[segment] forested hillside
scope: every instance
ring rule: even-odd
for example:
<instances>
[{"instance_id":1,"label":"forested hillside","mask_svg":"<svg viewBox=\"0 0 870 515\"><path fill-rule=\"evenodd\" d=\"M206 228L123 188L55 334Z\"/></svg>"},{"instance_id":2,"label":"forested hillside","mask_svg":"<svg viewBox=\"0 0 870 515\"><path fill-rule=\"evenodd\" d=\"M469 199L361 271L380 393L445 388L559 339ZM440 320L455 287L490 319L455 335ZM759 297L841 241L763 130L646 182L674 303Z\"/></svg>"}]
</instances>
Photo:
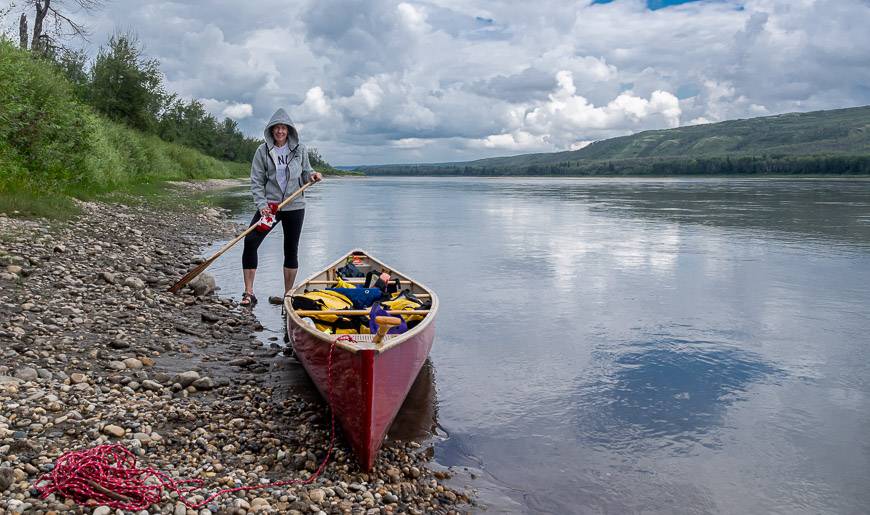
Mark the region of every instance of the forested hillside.
<instances>
[{"instance_id":1,"label":"forested hillside","mask_svg":"<svg viewBox=\"0 0 870 515\"><path fill-rule=\"evenodd\" d=\"M725 174L870 174L870 106L806 113L798 113L652 131L600 141L576 151L533 154L454 163L370 166L359 169L371 175L642 175Z\"/></svg>"}]
</instances>

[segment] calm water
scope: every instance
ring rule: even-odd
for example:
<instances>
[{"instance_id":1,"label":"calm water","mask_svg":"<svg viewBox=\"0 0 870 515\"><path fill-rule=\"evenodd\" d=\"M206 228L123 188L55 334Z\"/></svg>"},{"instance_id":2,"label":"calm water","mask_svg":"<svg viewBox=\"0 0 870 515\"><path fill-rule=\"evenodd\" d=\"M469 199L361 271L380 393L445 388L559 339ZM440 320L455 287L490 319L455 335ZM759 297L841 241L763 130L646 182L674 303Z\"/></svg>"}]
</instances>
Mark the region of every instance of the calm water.
<instances>
[{"instance_id":1,"label":"calm water","mask_svg":"<svg viewBox=\"0 0 870 515\"><path fill-rule=\"evenodd\" d=\"M329 179L311 190L301 246L301 276L309 275L351 248L362 247L435 289L443 300L430 364L394 433L430 431L436 412L439 429L430 434L439 464L472 470L478 478L470 481L493 512L562 513L867 513L870 505L870 181L851 180L421 179ZM275 233L263 244L257 292L261 300L280 291L280 239ZM241 295L240 246L214 266L223 294ZM256 311L268 329L263 338L280 336L280 311L262 301ZM250 215L249 196L227 193L223 200Z\"/></svg>"}]
</instances>

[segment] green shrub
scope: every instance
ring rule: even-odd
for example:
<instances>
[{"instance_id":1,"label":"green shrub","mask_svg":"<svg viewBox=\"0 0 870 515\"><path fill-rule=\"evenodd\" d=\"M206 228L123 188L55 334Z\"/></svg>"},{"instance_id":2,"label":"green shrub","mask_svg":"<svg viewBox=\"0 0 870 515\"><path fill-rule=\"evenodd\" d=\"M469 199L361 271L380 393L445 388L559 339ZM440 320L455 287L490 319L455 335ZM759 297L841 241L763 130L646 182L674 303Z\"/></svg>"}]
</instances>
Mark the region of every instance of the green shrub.
<instances>
[{"instance_id":1,"label":"green shrub","mask_svg":"<svg viewBox=\"0 0 870 515\"><path fill-rule=\"evenodd\" d=\"M189 148L174 144L108 120L78 99L73 87L56 66L17 48L8 41L0 40L0 197L0 210L14 210L43 198L57 199L59 195L85 196L163 180L242 176L248 171L244 164L220 161Z\"/></svg>"}]
</instances>

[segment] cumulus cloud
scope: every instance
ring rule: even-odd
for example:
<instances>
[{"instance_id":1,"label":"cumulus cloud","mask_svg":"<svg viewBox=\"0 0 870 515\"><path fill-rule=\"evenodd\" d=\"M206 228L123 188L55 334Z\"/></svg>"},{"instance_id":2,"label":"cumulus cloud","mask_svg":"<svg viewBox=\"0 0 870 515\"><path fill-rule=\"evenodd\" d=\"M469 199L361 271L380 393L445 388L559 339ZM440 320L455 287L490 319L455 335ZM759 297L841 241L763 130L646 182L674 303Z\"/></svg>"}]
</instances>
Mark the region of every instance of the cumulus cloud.
<instances>
[{"instance_id":1,"label":"cumulus cloud","mask_svg":"<svg viewBox=\"0 0 870 515\"><path fill-rule=\"evenodd\" d=\"M547 143L543 137L539 135L535 135L523 130L517 130L510 133L489 135L485 138L471 141L469 146L481 148L507 150L513 152L526 150L531 151L546 147Z\"/></svg>"},{"instance_id":2,"label":"cumulus cloud","mask_svg":"<svg viewBox=\"0 0 870 515\"><path fill-rule=\"evenodd\" d=\"M330 107L322 89L319 86L309 89L306 94L305 99L300 108L302 112L308 114L308 118L320 117L328 115L330 111Z\"/></svg>"},{"instance_id":3,"label":"cumulus cloud","mask_svg":"<svg viewBox=\"0 0 870 515\"><path fill-rule=\"evenodd\" d=\"M531 66L518 73L507 75L497 75L472 82L468 86L469 91L484 97L489 97L515 103L545 99L556 84L554 75L536 67Z\"/></svg>"},{"instance_id":4,"label":"cumulus cloud","mask_svg":"<svg viewBox=\"0 0 870 515\"><path fill-rule=\"evenodd\" d=\"M251 104L241 103L234 103L223 109L222 114L227 117L239 120L252 116L253 112L253 108Z\"/></svg>"},{"instance_id":5,"label":"cumulus cloud","mask_svg":"<svg viewBox=\"0 0 870 515\"><path fill-rule=\"evenodd\" d=\"M219 119L226 118L230 118L237 121L253 116L253 105L246 103L239 103L222 101L209 98L199 100L206 110Z\"/></svg>"},{"instance_id":6,"label":"cumulus cloud","mask_svg":"<svg viewBox=\"0 0 870 515\"><path fill-rule=\"evenodd\" d=\"M550 96L549 101L527 112L522 124L531 132L542 136L544 140L553 143L557 148L568 147L579 139L606 135L611 131L623 131L627 129L639 129L659 126L676 127L680 124L681 109L677 97L666 91L657 90L652 92L648 99L637 96L630 91L622 93L603 106L595 106L584 96L578 95L571 72L561 70L557 75L558 89Z\"/></svg>"},{"instance_id":7,"label":"cumulus cloud","mask_svg":"<svg viewBox=\"0 0 870 515\"><path fill-rule=\"evenodd\" d=\"M568 150L594 140L650 129L786 112L870 104L870 4L865 0L730 0L690 2L653 11L641 0L615 0L606 4L544 0L532 3L472 0L263 0L240 9L236 3L145 0L115 0L85 22L92 27L96 44L115 30L134 27L149 56L159 59L170 89L187 98L207 99L210 113L239 120L240 127L254 137L277 107L286 107L304 128L301 136L336 164L458 160L531 151ZM18 13L10 12L7 26L13 26Z\"/></svg>"},{"instance_id":8,"label":"cumulus cloud","mask_svg":"<svg viewBox=\"0 0 870 515\"><path fill-rule=\"evenodd\" d=\"M524 109L517 109L508 114L511 131L491 135L474 141L473 145L477 147L518 151L579 149L596 139L618 134L627 130L660 127L676 127L680 125L681 108L678 98L669 92L658 90L652 92L648 98L642 98L629 91L620 94L605 105L595 106L585 97L577 93L572 72L564 70L557 72L555 79L557 86L546 101L533 103Z\"/></svg>"},{"instance_id":9,"label":"cumulus cloud","mask_svg":"<svg viewBox=\"0 0 870 515\"><path fill-rule=\"evenodd\" d=\"M384 90L375 78L370 78L354 90L353 95L343 104L351 116L366 116L370 114L380 107L384 96Z\"/></svg>"},{"instance_id":10,"label":"cumulus cloud","mask_svg":"<svg viewBox=\"0 0 870 515\"><path fill-rule=\"evenodd\" d=\"M418 149L423 148L428 145L436 142L436 140L420 138L402 138L400 139L391 141L390 145L396 148L405 149Z\"/></svg>"},{"instance_id":11,"label":"cumulus cloud","mask_svg":"<svg viewBox=\"0 0 870 515\"><path fill-rule=\"evenodd\" d=\"M424 9L421 7L416 7L409 3L403 2L398 4L397 9L398 14L403 24L408 30L419 33L424 33L430 28L426 22L426 17Z\"/></svg>"}]
</instances>

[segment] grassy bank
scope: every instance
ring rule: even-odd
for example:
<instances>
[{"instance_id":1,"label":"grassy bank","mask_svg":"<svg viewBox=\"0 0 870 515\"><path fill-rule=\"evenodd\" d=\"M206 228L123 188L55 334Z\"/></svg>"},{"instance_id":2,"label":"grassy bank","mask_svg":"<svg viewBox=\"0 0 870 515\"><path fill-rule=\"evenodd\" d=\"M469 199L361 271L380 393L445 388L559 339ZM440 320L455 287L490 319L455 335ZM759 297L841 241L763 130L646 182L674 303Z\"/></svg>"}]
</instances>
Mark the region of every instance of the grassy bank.
<instances>
[{"instance_id":1,"label":"grassy bank","mask_svg":"<svg viewBox=\"0 0 870 515\"><path fill-rule=\"evenodd\" d=\"M76 211L70 197L88 199L114 192L135 192L160 181L241 176L248 174L248 165L214 159L187 147L170 143L105 119L75 97L71 85L48 61L37 59L6 41L0 41L0 211L27 216L64 216Z\"/></svg>"}]
</instances>

